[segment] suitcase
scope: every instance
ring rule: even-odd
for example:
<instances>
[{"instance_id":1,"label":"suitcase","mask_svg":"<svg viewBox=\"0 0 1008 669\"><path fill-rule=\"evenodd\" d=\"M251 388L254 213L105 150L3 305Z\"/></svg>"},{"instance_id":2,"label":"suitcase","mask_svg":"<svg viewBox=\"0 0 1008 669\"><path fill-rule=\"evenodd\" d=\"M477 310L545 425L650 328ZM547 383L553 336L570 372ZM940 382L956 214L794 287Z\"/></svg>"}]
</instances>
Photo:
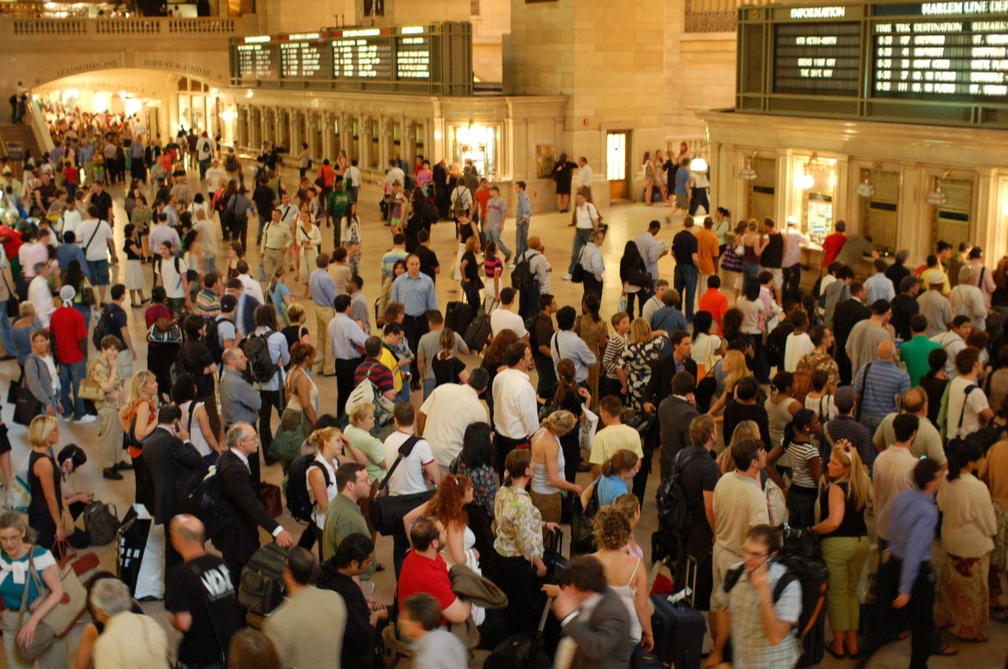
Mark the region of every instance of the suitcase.
<instances>
[{"instance_id":1,"label":"suitcase","mask_svg":"<svg viewBox=\"0 0 1008 669\"><path fill-rule=\"evenodd\" d=\"M472 308L465 302L454 301L447 304L444 325L460 335L466 331L472 319Z\"/></svg>"},{"instance_id":2,"label":"suitcase","mask_svg":"<svg viewBox=\"0 0 1008 669\"><path fill-rule=\"evenodd\" d=\"M127 512L117 534L117 548L116 576L128 586L132 595L139 600L148 599L162 599L164 594L165 537L163 526L155 526L152 518L144 505L134 503Z\"/></svg>"},{"instance_id":3,"label":"suitcase","mask_svg":"<svg viewBox=\"0 0 1008 669\"><path fill-rule=\"evenodd\" d=\"M542 633L548 617L552 599L548 598L541 616L538 631L530 633L513 635L503 640L485 660L483 664L483 669L548 669L553 664L543 645Z\"/></svg>"},{"instance_id":4,"label":"suitcase","mask_svg":"<svg viewBox=\"0 0 1008 669\"><path fill-rule=\"evenodd\" d=\"M706 632L706 624L702 615L691 606L693 590L696 579L696 563L692 558L687 566L687 583L694 584L675 596L655 595L651 597L654 608L652 623L655 644L653 653L657 656L663 666L678 669L699 669L701 665L704 636Z\"/></svg>"}]
</instances>

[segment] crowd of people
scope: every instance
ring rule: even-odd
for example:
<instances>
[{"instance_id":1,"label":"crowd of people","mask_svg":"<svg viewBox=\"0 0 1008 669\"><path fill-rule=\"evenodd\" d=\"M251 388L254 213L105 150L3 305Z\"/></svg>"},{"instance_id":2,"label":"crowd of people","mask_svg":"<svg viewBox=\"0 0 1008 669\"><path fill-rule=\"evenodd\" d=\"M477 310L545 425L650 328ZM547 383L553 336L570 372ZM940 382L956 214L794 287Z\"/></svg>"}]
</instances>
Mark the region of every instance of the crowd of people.
<instances>
[{"instance_id":1,"label":"crowd of people","mask_svg":"<svg viewBox=\"0 0 1008 669\"><path fill-rule=\"evenodd\" d=\"M398 158L390 161L382 186L389 238L371 232L368 244L382 271L377 308L362 294L359 168L342 153L315 168L303 147L297 187L285 187L277 148L265 144L250 179L234 151L186 131L164 146L131 122L64 113L52 125L57 148L16 180L9 165L0 166L8 203L0 235L2 270L0 313L0 343L21 369L10 393L28 427L28 515L0 514L4 642L9 666L30 666L19 654L62 594L56 561L64 550L63 510L88 501L63 483L85 454L60 452L59 418L92 427L104 478L134 477L134 497L166 531L165 607L182 638L176 657L186 667L243 666L241 658L257 652L260 666L372 666L377 648L406 638L416 667L467 666L473 650L534 629L549 605L565 637L549 645L573 667L628 666L632 655L656 651L645 551L633 532L656 490L650 470L657 451L660 485L678 476L687 502L688 528L677 537L679 589L689 557L698 565L691 605L709 615L710 665L720 661L730 636L736 667L796 666L800 655L801 585L775 588L788 569L778 561L784 522L817 535L829 574L827 653L864 659L908 625L912 638L911 667L926 667L927 655L959 652L938 634L946 627L961 641L988 641L987 624L1008 605L1008 441L1004 437L1008 367L1006 258L989 270L980 249L944 244L918 269L877 258L869 237L846 236L842 221L823 243L822 276L811 293L801 289L800 250L810 242L790 219L782 232L772 219L731 224L731 212L681 200L678 185L702 190L693 177L660 192L684 210L682 228L665 241L659 220L625 244L616 281L609 281L602 254L607 229L580 175L572 211L573 247L564 279L584 284L580 305L557 304L542 238L529 234L532 214L523 182L516 182L515 247L505 237L506 199L468 163L457 171L419 157L411 174ZM129 587L109 576L92 583L88 599L94 621L77 666L164 666L165 632L133 610ZM288 553L283 575L288 597L257 633L248 631L236 595L242 572L260 547L260 529ZM430 246L431 224L453 219L459 248L451 269L472 319L488 311L489 342L455 330L454 305L439 303L440 262ZM264 505L264 467L297 473L310 508L297 537ZM212 466L230 515L223 523L186 506L187 485ZM448 568L464 564L507 595L497 610L460 595ZM557 569L565 529L580 512L591 521L590 548ZM863 635L858 584L869 561L878 573L876 623ZM367 583L384 568L396 574L396 601L379 602ZM134 309L142 309L148 359L142 369L130 331ZM375 496L414 504L390 522L371 513ZM570 196L573 170L591 170L560 159L557 194ZM613 315L601 314L601 295L616 283L625 299ZM57 641L40 656L40 666L66 666L66 646ZM935 575L929 566L937 521L941 517L942 566ZM0 476L12 487L11 446L0 442ZM378 533L394 538L386 565L375 554ZM336 396L321 396L318 377L335 376ZM652 160L648 188L669 184ZM45 586L28 578L15 563L33 564ZM324 253L321 229L334 229L333 252ZM128 184L116 205L104 185ZM113 210L125 209L120 248ZM110 268L123 258L126 267L113 284ZM721 286L735 277L733 301ZM675 271L658 270L668 253Z\"/></svg>"}]
</instances>

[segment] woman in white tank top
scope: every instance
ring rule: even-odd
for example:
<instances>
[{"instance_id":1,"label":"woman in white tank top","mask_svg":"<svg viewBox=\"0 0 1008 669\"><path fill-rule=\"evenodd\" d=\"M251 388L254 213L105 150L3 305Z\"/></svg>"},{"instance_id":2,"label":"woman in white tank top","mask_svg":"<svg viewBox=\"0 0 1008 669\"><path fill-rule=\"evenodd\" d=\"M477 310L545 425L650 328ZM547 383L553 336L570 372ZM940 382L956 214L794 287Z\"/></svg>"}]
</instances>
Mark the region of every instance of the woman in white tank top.
<instances>
[{"instance_id":1,"label":"woman in white tank top","mask_svg":"<svg viewBox=\"0 0 1008 669\"><path fill-rule=\"evenodd\" d=\"M561 490L566 490L578 495L583 491L579 485L568 482L564 477L565 458L560 443L560 437L577 427L577 420L570 411L560 410L552 413L542 421L542 427L533 436L531 441L532 473L530 496L535 507L539 510L545 522L559 522L561 515Z\"/></svg>"}]
</instances>

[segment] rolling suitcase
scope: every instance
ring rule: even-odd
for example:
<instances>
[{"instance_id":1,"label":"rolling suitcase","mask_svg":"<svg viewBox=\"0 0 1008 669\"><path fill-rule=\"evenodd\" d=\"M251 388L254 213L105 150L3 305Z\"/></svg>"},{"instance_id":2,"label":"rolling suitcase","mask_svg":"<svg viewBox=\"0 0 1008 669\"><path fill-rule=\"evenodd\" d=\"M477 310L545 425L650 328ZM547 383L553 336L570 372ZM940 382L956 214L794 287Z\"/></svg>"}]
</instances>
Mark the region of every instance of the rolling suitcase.
<instances>
[{"instance_id":1,"label":"rolling suitcase","mask_svg":"<svg viewBox=\"0 0 1008 669\"><path fill-rule=\"evenodd\" d=\"M655 595L651 597L654 608L652 623L655 644L653 653L659 657L662 666L677 669L700 669L706 625L703 616L689 605L693 600L693 587L687 587L674 596ZM696 563L691 559L687 567L687 583L692 582L695 588L696 574ZM692 572L692 580L688 577Z\"/></svg>"},{"instance_id":2,"label":"rolling suitcase","mask_svg":"<svg viewBox=\"0 0 1008 669\"><path fill-rule=\"evenodd\" d=\"M154 525L153 519L143 504L134 504L129 509L118 532L118 544L116 568L116 576L128 586L132 595L139 600L152 599L158 600L164 597L164 577L165 535L163 526Z\"/></svg>"},{"instance_id":3,"label":"rolling suitcase","mask_svg":"<svg viewBox=\"0 0 1008 669\"><path fill-rule=\"evenodd\" d=\"M491 332L491 327L489 317L490 312L497 306L498 302L495 300L491 302L489 309L481 310L474 318L465 330L463 338L470 350L475 353L480 352L486 345L490 338Z\"/></svg>"},{"instance_id":4,"label":"rolling suitcase","mask_svg":"<svg viewBox=\"0 0 1008 669\"><path fill-rule=\"evenodd\" d=\"M446 309L444 324L455 332L461 335L465 333L472 319L472 308L465 302L454 301L448 303Z\"/></svg>"},{"instance_id":5,"label":"rolling suitcase","mask_svg":"<svg viewBox=\"0 0 1008 669\"><path fill-rule=\"evenodd\" d=\"M486 659L483 665L484 669L546 669L553 664L543 644L543 631L548 617L552 599L547 598L537 631L529 633L512 635L503 640Z\"/></svg>"}]
</instances>

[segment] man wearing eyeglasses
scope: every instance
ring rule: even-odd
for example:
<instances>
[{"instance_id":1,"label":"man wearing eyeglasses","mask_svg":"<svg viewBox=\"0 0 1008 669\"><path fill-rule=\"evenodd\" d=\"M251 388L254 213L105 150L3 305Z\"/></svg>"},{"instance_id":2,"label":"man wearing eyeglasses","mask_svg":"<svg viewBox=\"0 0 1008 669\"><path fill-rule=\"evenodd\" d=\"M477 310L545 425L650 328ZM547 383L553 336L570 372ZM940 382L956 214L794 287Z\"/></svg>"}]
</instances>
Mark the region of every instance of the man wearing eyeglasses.
<instances>
[{"instance_id":1,"label":"man wearing eyeglasses","mask_svg":"<svg viewBox=\"0 0 1008 669\"><path fill-rule=\"evenodd\" d=\"M287 548L293 544L292 536L271 516L260 500L250 472L249 459L256 456L259 446L259 438L250 422L240 422L231 426L227 431L225 438L228 449L218 460L218 473L223 494L232 504L235 511L235 521L230 525L218 547L228 567L237 587L243 569L260 545L258 528L261 527L271 534L280 547Z\"/></svg>"},{"instance_id":2,"label":"man wearing eyeglasses","mask_svg":"<svg viewBox=\"0 0 1008 669\"><path fill-rule=\"evenodd\" d=\"M733 445L729 451L737 469L720 478L714 489L713 500L715 542L713 552L713 590L715 594L711 602L711 631L714 645L707 666L715 666L721 662L723 648L729 634L731 623L723 588L726 572L744 558L743 548L751 528L770 523L766 498L761 487L759 472L765 468L766 460L765 446L761 440L743 440Z\"/></svg>"},{"instance_id":3,"label":"man wearing eyeglasses","mask_svg":"<svg viewBox=\"0 0 1008 669\"><path fill-rule=\"evenodd\" d=\"M366 503L370 495L371 482L365 466L353 461L342 465L337 469L335 479L339 492L327 508L322 540L322 560L327 560L335 555L337 548L345 538L353 534L372 536L359 504L362 500ZM376 568L376 562L372 561L367 571L359 576L364 580L370 579Z\"/></svg>"}]
</instances>

